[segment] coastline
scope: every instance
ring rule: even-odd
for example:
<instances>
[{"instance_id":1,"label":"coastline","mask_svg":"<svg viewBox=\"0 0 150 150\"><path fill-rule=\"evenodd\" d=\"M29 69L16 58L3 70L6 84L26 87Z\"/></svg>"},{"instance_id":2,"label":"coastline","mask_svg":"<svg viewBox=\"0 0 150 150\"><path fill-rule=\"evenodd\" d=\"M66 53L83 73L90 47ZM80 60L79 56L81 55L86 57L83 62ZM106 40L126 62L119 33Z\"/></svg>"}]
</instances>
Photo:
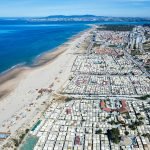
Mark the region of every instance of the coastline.
<instances>
[{"instance_id":1,"label":"coastline","mask_svg":"<svg viewBox=\"0 0 150 150\"><path fill-rule=\"evenodd\" d=\"M28 73L34 69L41 67L50 63L60 55L64 52L65 52L66 48L70 42L71 42L77 38L78 38L83 34L89 30L90 30L92 26L91 27L82 31L71 37L64 43L53 49L47 51L41 54L35 58L34 58L33 62L30 66L26 65L16 65L16 67L13 67L0 74L0 102L4 97L9 95L9 94L18 84L21 79Z\"/></svg>"},{"instance_id":2,"label":"coastline","mask_svg":"<svg viewBox=\"0 0 150 150\"><path fill-rule=\"evenodd\" d=\"M10 138L17 136L19 131L23 129L28 129L41 117L42 113L49 104L53 99L52 98L53 94L57 94L59 92L63 85L68 79L71 74L70 70L74 61L76 57L76 53L85 51L86 47L88 47L90 42L90 32L94 29L92 28L81 32L74 37L73 38L57 48L53 53L47 53L40 58L40 63L35 66L22 68L22 70L19 68L15 70L12 74L7 75L8 80L6 81L0 86L3 91L5 95L0 95L3 96L0 100L0 132L7 132L11 133ZM38 92L42 89L45 89L49 91L42 94ZM46 60L51 56L49 61ZM5 144L6 140L2 145ZM1 147L1 142L0 146Z\"/></svg>"},{"instance_id":3,"label":"coastline","mask_svg":"<svg viewBox=\"0 0 150 150\"><path fill-rule=\"evenodd\" d=\"M82 35L83 34L88 31L92 29L95 25L86 25L90 27L86 29L85 29L74 35L69 38L68 39L67 41L55 48L42 53L43 54L41 54L35 58L32 65L31 64L31 68L33 67L37 67L41 66L50 62L64 52L66 50L63 50L68 44L69 43L76 39L77 38L81 37Z\"/></svg>"}]
</instances>

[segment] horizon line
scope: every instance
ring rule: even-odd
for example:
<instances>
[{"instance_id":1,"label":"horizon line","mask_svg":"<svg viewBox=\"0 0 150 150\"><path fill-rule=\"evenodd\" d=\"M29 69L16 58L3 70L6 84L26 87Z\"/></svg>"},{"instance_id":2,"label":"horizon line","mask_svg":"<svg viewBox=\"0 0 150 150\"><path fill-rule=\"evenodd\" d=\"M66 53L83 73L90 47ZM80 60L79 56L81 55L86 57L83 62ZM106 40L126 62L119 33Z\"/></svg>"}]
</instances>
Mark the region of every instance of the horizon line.
<instances>
[{"instance_id":1,"label":"horizon line","mask_svg":"<svg viewBox=\"0 0 150 150\"><path fill-rule=\"evenodd\" d=\"M103 15L97 15L87 14L75 15L77 14L70 15L66 15L60 14L62 15L58 14L55 14L57 15L53 15L41 16L0 16L0 18L37 18L42 17L42 18L46 17L57 16L86 16L101 17L106 17L121 18L150 18L150 15L149 17L147 16L148 17L144 16L143 17L141 16L111 16L107 15L109 16L105 15L107 16Z\"/></svg>"}]
</instances>

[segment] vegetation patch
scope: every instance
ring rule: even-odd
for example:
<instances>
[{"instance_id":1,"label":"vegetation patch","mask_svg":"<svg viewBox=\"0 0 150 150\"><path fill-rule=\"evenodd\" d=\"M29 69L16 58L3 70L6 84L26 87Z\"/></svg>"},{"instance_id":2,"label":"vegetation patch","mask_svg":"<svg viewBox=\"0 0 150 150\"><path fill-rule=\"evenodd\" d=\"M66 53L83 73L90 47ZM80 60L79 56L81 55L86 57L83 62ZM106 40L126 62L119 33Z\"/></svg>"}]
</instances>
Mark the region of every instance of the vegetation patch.
<instances>
[{"instance_id":1,"label":"vegetation patch","mask_svg":"<svg viewBox=\"0 0 150 150\"><path fill-rule=\"evenodd\" d=\"M101 134L102 132L102 130L100 129L96 131L95 134Z\"/></svg>"},{"instance_id":2,"label":"vegetation patch","mask_svg":"<svg viewBox=\"0 0 150 150\"><path fill-rule=\"evenodd\" d=\"M150 95L148 94L140 97L136 97L136 99L144 100L148 100L146 99L150 98Z\"/></svg>"},{"instance_id":3,"label":"vegetation patch","mask_svg":"<svg viewBox=\"0 0 150 150\"><path fill-rule=\"evenodd\" d=\"M120 141L120 133L118 128L112 128L112 129L107 131L108 136L111 141L116 144L118 144Z\"/></svg>"},{"instance_id":4,"label":"vegetation patch","mask_svg":"<svg viewBox=\"0 0 150 150\"><path fill-rule=\"evenodd\" d=\"M146 133L141 136L147 137L150 141L150 133Z\"/></svg>"},{"instance_id":5,"label":"vegetation patch","mask_svg":"<svg viewBox=\"0 0 150 150\"><path fill-rule=\"evenodd\" d=\"M15 147L18 147L22 142L26 135L29 131L29 129L26 129L24 133L23 131L18 137L19 138L13 138L12 140L14 144Z\"/></svg>"},{"instance_id":6,"label":"vegetation patch","mask_svg":"<svg viewBox=\"0 0 150 150\"><path fill-rule=\"evenodd\" d=\"M131 50L131 54L132 56L139 55L142 53L140 51L136 49L137 50Z\"/></svg>"},{"instance_id":7,"label":"vegetation patch","mask_svg":"<svg viewBox=\"0 0 150 150\"><path fill-rule=\"evenodd\" d=\"M136 121L129 125L129 128L132 130L136 130L138 126L140 126L144 124L141 120L137 120L139 121Z\"/></svg>"},{"instance_id":8,"label":"vegetation patch","mask_svg":"<svg viewBox=\"0 0 150 150\"><path fill-rule=\"evenodd\" d=\"M134 27L134 25L106 25L102 26L100 26L100 27L96 29L101 30L115 31L132 31Z\"/></svg>"},{"instance_id":9,"label":"vegetation patch","mask_svg":"<svg viewBox=\"0 0 150 150\"><path fill-rule=\"evenodd\" d=\"M72 100L72 98L70 97L66 97L65 102L68 102Z\"/></svg>"}]
</instances>

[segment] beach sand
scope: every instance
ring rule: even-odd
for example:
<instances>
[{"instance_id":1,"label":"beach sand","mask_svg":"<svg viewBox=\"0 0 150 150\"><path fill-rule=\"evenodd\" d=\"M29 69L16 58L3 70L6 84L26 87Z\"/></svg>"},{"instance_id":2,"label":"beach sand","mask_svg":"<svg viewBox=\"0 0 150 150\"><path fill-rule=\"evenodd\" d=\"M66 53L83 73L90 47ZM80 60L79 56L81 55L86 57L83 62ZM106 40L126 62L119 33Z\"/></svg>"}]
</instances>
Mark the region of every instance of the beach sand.
<instances>
[{"instance_id":1,"label":"beach sand","mask_svg":"<svg viewBox=\"0 0 150 150\"><path fill-rule=\"evenodd\" d=\"M43 111L47 104L50 100L53 93L57 93L57 91L61 89L62 86L69 77L71 73L71 68L74 61L76 57L76 53L81 52L85 49L85 45L88 46L88 42L87 41L91 38L88 38L92 29L91 29L81 33L63 45L59 47L54 52L45 54L40 58L37 64L35 64L36 67L31 68L27 67L19 68L15 70L10 74L0 78L0 97L1 95L0 102L0 132L11 132L12 135L15 134L18 129L22 127L22 125L27 124L35 117L37 117L38 113ZM42 94L39 93L44 89Z\"/></svg>"}]
</instances>

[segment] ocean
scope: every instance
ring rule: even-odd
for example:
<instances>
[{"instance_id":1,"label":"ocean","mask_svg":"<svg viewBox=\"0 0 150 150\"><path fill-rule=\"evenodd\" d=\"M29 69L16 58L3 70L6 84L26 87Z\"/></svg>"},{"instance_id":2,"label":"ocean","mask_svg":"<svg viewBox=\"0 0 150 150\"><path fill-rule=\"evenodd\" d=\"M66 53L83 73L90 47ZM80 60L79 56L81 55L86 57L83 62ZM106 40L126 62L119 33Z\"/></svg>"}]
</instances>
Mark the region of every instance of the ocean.
<instances>
[{"instance_id":1,"label":"ocean","mask_svg":"<svg viewBox=\"0 0 150 150\"><path fill-rule=\"evenodd\" d=\"M70 22L67 23L63 22L39 23L25 22L21 22L13 20L8 20L0 19L0 74L5 72L5 71L9 70L15 66L20 65L32 65L36 57L48 51L52 51L52 50L65 42L70 38L75 35L84 30L90 28L90 26L86 24L92 24L87 22L86 23L82 23L76 22L78 23ZM99 22L99 24L105 24L105 22ZM123 22L125 23L119 23L122 24L127 24L127 22ZM107 24L111 24L112 22L107 22ZM118 24L114 21L113 24Z\"/></svg>"},{"instance_id":2,"label":"ocean","mask_svg":"<svg viewBox=\"0 0 150 150\"><path fill-rule=\"evenodd\" d=\"M85 29L89 28L89 26L76 24L78 25L72 24L38 24L34 25L30 24L22 24L20 25L0 25L0 73L1 73L19 64L30 65L31 65L36 57L41 54L47 51L53 50L53 49L67 41L67 40L81 31L85 30Z\"/></svg>"}]
</instances>

